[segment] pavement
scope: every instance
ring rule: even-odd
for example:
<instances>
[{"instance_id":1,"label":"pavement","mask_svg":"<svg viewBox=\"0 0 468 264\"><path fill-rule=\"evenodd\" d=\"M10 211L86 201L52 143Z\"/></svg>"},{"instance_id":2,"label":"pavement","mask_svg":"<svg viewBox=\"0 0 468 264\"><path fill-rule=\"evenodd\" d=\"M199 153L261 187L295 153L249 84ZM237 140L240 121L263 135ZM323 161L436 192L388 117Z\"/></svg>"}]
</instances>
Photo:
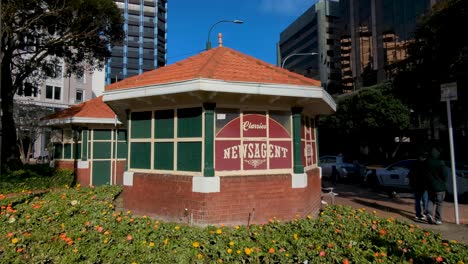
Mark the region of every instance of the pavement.
<instances>
[{"instance_id":1,"label":"pavement","mask_svg":"<svg viewBox=\"0 0 468 264\"><path fill-rule=\"evenodd\" d=\"M378 216L385 218L393 217L406 222L419 225L423 229L430 230L441 234L442 238L448 240L455 240L463 243L468 244L468 204L459 203L459 224L456 224L455 209L453 202L448 201L444 201L442 209L442 225L434 225L423 222L417 222L413 219L415 218L413 193L398 193L395 198L390 198L384 191L371 189L357 184L337 184L332 191L338 194L335 198L334 202L338 205L347 205L357 209L364 208L369 212L376 211ZM330 186L329 182L324 181L324 187ZM328 196L323 199L329 203L331 202Z\"/></svg>"}]
</instances>

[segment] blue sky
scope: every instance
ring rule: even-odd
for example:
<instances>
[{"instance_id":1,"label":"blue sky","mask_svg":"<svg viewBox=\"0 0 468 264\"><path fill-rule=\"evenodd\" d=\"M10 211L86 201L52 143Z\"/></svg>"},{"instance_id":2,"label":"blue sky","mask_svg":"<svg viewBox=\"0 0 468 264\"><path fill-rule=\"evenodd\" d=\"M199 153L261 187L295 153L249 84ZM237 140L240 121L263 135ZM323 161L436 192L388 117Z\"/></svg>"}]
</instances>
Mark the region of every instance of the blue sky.
<instances>
[{"instance_id":1,"label":"blue sky","mask_svg":"<svg viewBox=\"0 0 468 264\"><path fill-rule=\"evenodd\" d=\"M168 65L196 54L205 49L209 29L216 22L222 20L243 20L244 24L222 23L215 26L211 32L211 43L213 47L218 46L218 33L223 33L223 45L272 64L276 64L276 45L279 40L280 33L311 6L317 1L315 0L197 0L169 0L168 5L167 36L168 40L167 45L168 51L167 55Z\"/></svg>"}]
</instances>

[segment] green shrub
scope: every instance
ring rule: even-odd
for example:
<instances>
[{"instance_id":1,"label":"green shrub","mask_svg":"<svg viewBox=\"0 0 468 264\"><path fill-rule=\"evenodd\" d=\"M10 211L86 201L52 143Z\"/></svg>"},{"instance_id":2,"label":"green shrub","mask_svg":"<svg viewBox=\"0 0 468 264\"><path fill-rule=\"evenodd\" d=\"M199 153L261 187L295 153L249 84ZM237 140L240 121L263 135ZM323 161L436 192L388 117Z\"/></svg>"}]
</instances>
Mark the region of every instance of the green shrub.
<instances>
[{"instance_id":1,"label":"green shrub","mask_svg":"<svg viewBox=\"0 0 468 264\"><path fill-rule=\"evenodd\" d=\"M47 165L26 165L21 169L8 172L0 177L0 193L12 192L24 190L42 190L50 188L58 188L66 186L72 186L75 181L75 176L73 171L68 169L59 169L55 170Z\"/></svg>"},{"instance_id":2,"label":"green shrub","mask_svg":"<svg viewBox=\"0 0 468 264\"><path fill-rule=\"evenodd\" d=\"M422 229L418 226L399 221L392 218L385 219L361 209L357 210L343 206L329 206L315 219L307 217L290 222L279 222L273 217L268 224L235 227L213 226L202 228L173 223L163 223L144 216L138 217L129 212L115 212L114 207L114 199L121 192L121 188L116 186L89 187L83 188L78 187L73 189L67 188L35 196L26 192L10 199L0 195L0 259L6 263L222 263L302 263L306 260L310 263L461 263L468 262L468 246L456 241L445 241L438 235Z\"/></svg>"}]
</instances>

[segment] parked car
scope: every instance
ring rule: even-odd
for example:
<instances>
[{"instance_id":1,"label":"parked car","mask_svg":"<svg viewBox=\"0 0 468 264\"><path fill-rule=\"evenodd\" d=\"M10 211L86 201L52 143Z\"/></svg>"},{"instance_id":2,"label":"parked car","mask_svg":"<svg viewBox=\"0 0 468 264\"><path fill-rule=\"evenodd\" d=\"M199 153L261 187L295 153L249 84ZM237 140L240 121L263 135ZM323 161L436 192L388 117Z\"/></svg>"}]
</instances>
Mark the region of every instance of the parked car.
<instances>
[{"instance_id":1,"label":"parked car","mask_svg":"<svg viewBox=\"0 0 468 264\"><path fill-rule=\"evenodd\" d=\"M336 169L337 177L337 181L341 181L345 179L350 180L354 180L356 179L360 181L362 172L365 172L365 167L356 162L353 163L349 162L345 162L342 155L336 155L338 156L330 155L326 155L328 156L323 156L319 158L319 165L322 169L322 177L326 178L331 179L334 169Z\"/></svg>"},{"instance_id":2,"label":"parked car","mask_svg":"<svg viewBox=\"0 0 468 264\"><path fill-rule=\"evenodd\" d=\"M416 159L408 159L396 162L386 167L382 168L372 167L367 170L365 182L370 186L387 190L389 194L396 192L411 192L411 188L409 184L409 179L407 176L409 171ZM456 166L457 184L457 192L459 196L464 197L468 196L468 168L465 166ZM447 195L453 195L453 184L450 166L449 168L450 163L445 162L447 171L450 172L447 181Z\"/></svg>"}]
</instances>

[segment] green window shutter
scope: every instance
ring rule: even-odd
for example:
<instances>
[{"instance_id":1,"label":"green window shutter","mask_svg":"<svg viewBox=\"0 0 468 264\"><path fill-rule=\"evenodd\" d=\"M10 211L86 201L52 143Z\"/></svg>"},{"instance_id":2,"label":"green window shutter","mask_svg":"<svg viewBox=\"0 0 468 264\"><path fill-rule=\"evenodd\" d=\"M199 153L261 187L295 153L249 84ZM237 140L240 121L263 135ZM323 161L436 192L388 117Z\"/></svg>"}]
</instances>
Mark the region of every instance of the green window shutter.
<instances>
[{"instance_id":1,"label":"green window shutter","mask_svg":"<svg viewBox=\"0 0 468 264\"><path fill-rule=\"evenodd\" d=\"M179 109L177 113L178 119L178 129L177 133L178 137L202 137L202 108L188 108L186 109Z\"/></svg>"},{"instance_id":2,"label":"green window shutter","mask_svg":"<svg viewBox=\"0 0 468 264\"><path fill-rule=\"evenodd\" d=\"M58 143L54 144L54 158L57 159L62 159L63 149L63 145L61 143Z\"/></svg>"},{"instance_id":3,"label":"green window shutter","mask_svg":"<svg viewBox=\"0 0 468 264\"><path fill-rule=\"evenodd\" d=\"M163 142L161 143L155 143L154 146L154 169L159 170L173 170L174 166L174 143L172 142Z\"/></svg>"},{"instance_id":4,"label":"green window shutter","mask_svg":"<svg viewBox=\"0 0 468 264\"><path fill-rule=\"evenodd\" d=\"M131 137L134 138L150 138L151 136L151 121L152 113L150 112L134 112L132 113L131 114Z\"/></svg>"},{"instance_id":5,"label":"green window shutter","mask_svg":"<svg viewBox=\"0 0 468 264\"><path fill-rule=\"evenodd\" d=\"M112 135L111 130L94 130L94 140L111 140Z\"/></svg>"},{"instance_id":6,"label":"green window shutter","mask_svg":"<svg viewBox=\"0 0 468 264\"><path fill-rule=\"evenodd\" d=\"M174 110L164 110L160 111L155 111L155 125L154 129L155 133L155 138L174 138Z\"/></svg>"},{"instance_id":7,"label":"green window shutter","mask_svg":"<svg viewBox=\"0 0 468 264\"><path fill-rule=\"evenodd\" d=\"M72 156L72 144L68 143L67 143L65 144L64 145L64 159L70 159L72 158L71 154Z\"/></svg>"},{"instance_id":8,"label":"green window shutter","mask_svg":"<svg viewBox=\"0 0 468 264\"><path fill-rule=\"evenodd\" d=\"M94 142L93 145L93 159L110 159L111 157L111 142Z\"/></svg>"},{"instance_id":9,"label":"green window shutter","mask_svg":"<svg viewBox=\"0 0 468 264\"><path fill-rule=\"evenodd\" d=\"M150 169L151 163L150 164L151 150L151 143L147 142L141 143L137 142L139 143L132 142L130 152L131 150L130 164L130 168L141 169Z\"/></svg>"},{"instance_id":10,"label":"green window shutter","mask_svg":"<svg viewBox=\"0 0 468 264\"><path fill-rule=\"evenodd\" d=\"M127 158L128 146L127 142L119 142L118 141L116 150L118 154L117 153L117 158L122 159L123 159Z\"/></svg>"},{"instance_id":11,"label":"green window shutter","mask_svg":"<svg viewBox=\"0 0 468 264\"><path fill-rule=\"evenodd\" d=\"M201 172L202 142L178 142L177 145L177 171L190 171Z\"/></svg>"}]
</instances>

